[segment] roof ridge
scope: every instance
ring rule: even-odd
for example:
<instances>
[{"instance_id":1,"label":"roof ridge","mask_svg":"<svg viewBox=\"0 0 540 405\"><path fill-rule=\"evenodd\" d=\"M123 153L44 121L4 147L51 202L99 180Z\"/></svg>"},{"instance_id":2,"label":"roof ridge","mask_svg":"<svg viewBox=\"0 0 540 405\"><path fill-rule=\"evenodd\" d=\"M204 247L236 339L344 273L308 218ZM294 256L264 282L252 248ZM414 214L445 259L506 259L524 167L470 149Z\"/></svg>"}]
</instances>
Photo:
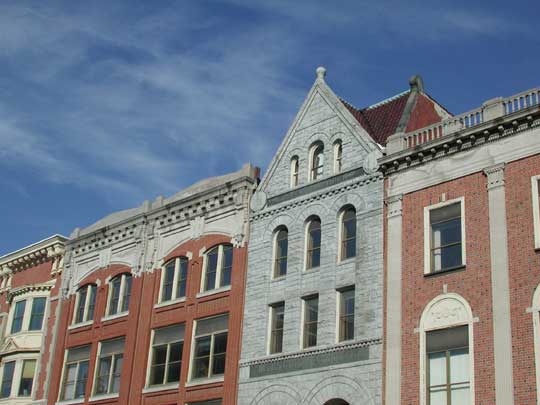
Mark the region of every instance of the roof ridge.
<instances>
[{"instance_id":1,"label":"roof ridge","mask_svg":"<svg viewBox=\"0 0 540 405\"><path fill-rule=\"evenodd\" d=\"M364 110L370 110L378 107L391 102L403 96L411 91L412 90L408 89L406 90L386 99L369 106L363 109Z\"/></svg>"}]
</instances>

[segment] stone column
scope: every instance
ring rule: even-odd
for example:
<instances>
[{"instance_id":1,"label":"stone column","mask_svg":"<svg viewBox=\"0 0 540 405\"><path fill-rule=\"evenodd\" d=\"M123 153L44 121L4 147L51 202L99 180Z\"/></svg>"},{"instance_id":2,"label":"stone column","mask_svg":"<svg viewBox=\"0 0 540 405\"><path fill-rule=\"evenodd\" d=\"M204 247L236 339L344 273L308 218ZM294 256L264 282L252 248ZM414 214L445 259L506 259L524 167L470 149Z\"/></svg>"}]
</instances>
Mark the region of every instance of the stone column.
<instances>
[{"instance_id":1,"label":"stone column","mask_svg":"<svg viewBox=\"0 0 540 405\"><path fill-rule=\"evenodd\" d=\"M505 191L504 164L498 164L484 169L488 182L487 187L488 191L489 209L490 245L492 292L494 355L496 402L502 405L510 405L514 404L513 395L513 375L510 304L508 258L506 211L505 202Z\"/></svg>"},{"instance_id":2,"label":"stone column","mask_svg":"<svg viewBox=\"0 0 540 405\"><path fill-rule=\"evenodd\" d=\"M401 328L402 272L402 195L396 195L387 198L387 271L386 278L387 282L386 303L386 339L385 346L386 350L385 379L385 401L386 405L401 404Z\"/></svg>"}]
</instances>

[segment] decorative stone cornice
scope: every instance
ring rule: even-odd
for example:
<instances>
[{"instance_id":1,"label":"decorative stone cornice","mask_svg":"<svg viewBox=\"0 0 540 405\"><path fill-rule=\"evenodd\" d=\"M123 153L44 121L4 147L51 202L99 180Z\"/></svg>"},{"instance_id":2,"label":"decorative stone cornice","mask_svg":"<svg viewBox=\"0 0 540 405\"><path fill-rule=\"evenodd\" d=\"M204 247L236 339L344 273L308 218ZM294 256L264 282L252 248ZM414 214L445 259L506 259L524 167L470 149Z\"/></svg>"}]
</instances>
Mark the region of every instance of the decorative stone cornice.
<instances>
[{"instance_id":1,"label":"decorative stone cornice","mask_svg":"<svg viewBox=\"0 0 540 405\"><path fill-rule=\"evenodd\" d=\"M7 297L7 301L10 302L12 301L14 297L22 295L30 292L49 291L53 288L55 282L51 282L47 283L34 285L26 285L12 289L8 292Z\"/></svg>"},{"instance_id":2,"label":"decorative stone cornice","mask_svg":"<svg viewBox=\"0 0 540 405\"><path fill-rule=\"evenodd\" d=\"M380 169L384 175L389 175L412 168L437 159L443 159L460 152L475 148L490 142L494 142L500 139L515 135L519 133L540 127L540 107L536 105L526 109L500 117L473 127L464 129L456 132L416 146L408 148L402 151L385 156L379 159Z\"/></svg>"},{"instance_id":3,"label":"decorative stone cornice","mask_svg":"<svg viewBox=\"0 0 540 405\"><path fill-rule=\"evenodd\" d=\"M487 186L488 190L494 189L499 187L503 187L505 184L505 172L504 174L505 164L501 163L489 167L484 169L484 172L487 177L488 182Z\"/></svg>"},{"instance_id":4,"label":"decorative stone cornice","mask_svg":"<svg viewBox=\"0 0 540 405\"><path fill-rule=\"evenodd\" d=\"M241 362L239 367L248 367L254 365L277 362L290 359L294 359L317 355L325 353L332 353L351 349L382 344L382 339L378 338L376 339L372 339L355 342L347 344L336 345L334 346L310 350L308 350L286 354L274 355L273 356L246 362Z\"/></svg>"}]
</instances>

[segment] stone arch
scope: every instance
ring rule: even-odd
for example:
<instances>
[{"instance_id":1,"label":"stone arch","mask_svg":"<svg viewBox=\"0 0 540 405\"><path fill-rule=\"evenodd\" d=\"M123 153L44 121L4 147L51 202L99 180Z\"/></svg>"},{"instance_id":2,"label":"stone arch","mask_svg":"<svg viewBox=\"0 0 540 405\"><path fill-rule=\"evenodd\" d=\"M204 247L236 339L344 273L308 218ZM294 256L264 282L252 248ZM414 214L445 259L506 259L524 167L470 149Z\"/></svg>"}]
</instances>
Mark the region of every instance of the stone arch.
<instances>
[{"instance_id":1,"label":"stone arch","mask_svg":"<svg viewBox=\"0 0 540 405\"><path fill-rule=\"evenodd\" d=\"M426 371L426 332L440 329L444 329L459 326L468 325L470 369L470 393L471 403L474 403L474 354L473 327L474 317L470 306L466 299L460 295L455 293L444 293L434 298L426 305L420 319L419 331L420 335L420 345L419 349L420 361L420 405L425 405L427 402L426 394L427 390Z\"/></svg>"},{"instance_id":2,"label":"stone arch","mask_svg":"<svg viewBox=\"0 0 540 405\"><path fill-rule=\"evenodd\" d=\"M347 205L353 206L358 214L362 214L363 212L367 210L367 205L364 199L357 193L348 192L339 196L333 200L331 206L330 210L338 215L338 212L342 209Z\"/></svg>"},{"instance_id":3,"label":"stone arch","mask_svg":"<svg viewBox=\"0 0 540 405\"><path fill-rule=\"evenodd\" d=\"M324 405L350 405L348 402L340 398L335 398L326 402Z\"/></svg>"},{"instance_id":4,"label":"stone arch","mask_svg":"<svg viewBox=\"0 0 540 405\"><path fill-rule=\"evenodd\" d=\"M295 220L291 215L281 213L278 217L273 218L266 226L264 231L262 240L265 241L271 240L272 236L277 228L281 226L285 226L289 231L289 232L293 231Z\"/></svg>"},{"instance_id":5,"label":"stone arch","mask_svg":"<svg viewBox=\"0 0 540 405\"><path fill-rule=\"evenodd\" d=\"M365 387L358 382L346 376L339 375L328 378L316 385L308 394L304 402L306 405L337 404L341 403L331 401L342 400L341 404L360 405L374 405L373 399Z\"/></svg>"},{"instance_id":6,"label":"stone arch","mask_svg":"<svg viewBox=\"0 0 540 405\"><path fill-rule=\"evenodd\" d=\"M296 405L301 404L301 398L298 392L293 388L287 385L283 384L275 384L265 388L257 394L253 400L251 401L250 405Z\"/></svg>"}]
</instances>

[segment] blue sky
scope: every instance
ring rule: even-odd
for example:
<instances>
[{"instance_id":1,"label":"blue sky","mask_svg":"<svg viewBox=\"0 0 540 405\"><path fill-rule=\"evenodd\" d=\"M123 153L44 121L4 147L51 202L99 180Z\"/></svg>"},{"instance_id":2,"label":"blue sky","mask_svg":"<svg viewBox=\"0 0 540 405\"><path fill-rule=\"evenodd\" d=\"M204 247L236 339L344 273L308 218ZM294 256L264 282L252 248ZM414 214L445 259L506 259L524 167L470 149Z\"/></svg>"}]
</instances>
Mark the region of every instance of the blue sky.
<instances>
[{"instance_id":1,"label":"blue sky","mask_svg":"<svg viewBox=\"0 0 540 405\"><path fill-rule=\"evenodd\" d=\"M68 236L75 227L85 227L113 211L137 206L160 195L168 196L202 178L237 170L247 160L265 169L314 80L317 65L327 66L327 81L337 94L361 108L408 89L408 78L417 72L423 76L427 92L456 114L468 110L495 96L505 96L540 85L539 28L540 2L476 2L348 1L226 0L162 1L15 1L0 4L0 256L58 232Z\"/></svg>"}]
</instances>

